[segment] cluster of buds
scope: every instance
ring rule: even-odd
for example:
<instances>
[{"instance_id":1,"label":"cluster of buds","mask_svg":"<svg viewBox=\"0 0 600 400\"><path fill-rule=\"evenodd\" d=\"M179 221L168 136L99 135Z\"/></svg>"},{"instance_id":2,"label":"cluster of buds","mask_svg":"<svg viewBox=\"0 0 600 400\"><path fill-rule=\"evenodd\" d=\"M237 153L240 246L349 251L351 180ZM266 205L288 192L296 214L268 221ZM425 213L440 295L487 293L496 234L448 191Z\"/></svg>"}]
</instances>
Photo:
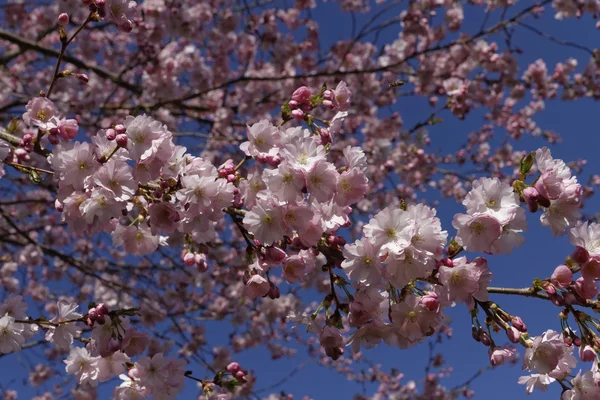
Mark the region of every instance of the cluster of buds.
<instances>
[{"instance_id":1,"label":"cluster of buds","mask_svg":"<svg viewBox=\"0 0 600 400\"><path fill-rule=\"evenodd\" d=\"M206 254L202 253L191 252L185 249L182 252L182 259L185 265L189 267L195 266L199 272L204 272L208 270L208 267Z\"/></svg>"},{"instance_id":2,"label":"cluster of buds","mask_svg":"<svg viewBox=\"0 0 600 400\"><path fill-rule=\"evenodd\" d=\"M280 156L278 155L262 155L262 154L255 157L256 160L261 163L265 163L274 168L277 168L281 162L282 161Z\"/></svg>"},{"instance_id":3,"label":"cluster of buds","mask_svg":"<svg viewBox=\"0 0 600 400\"><path fill-rule=\"evenodd\" d=\"M87 317L86 322L88 326L93 326L95 322L102 325L105 323L107 314L108 316L109 310L103 302L97 305L89 308Z\"/></svg>"},{"instance_id":4,"label":"cluster of buds","mask_svg":"<svg viewBox=\"0 0 600 400\"><path fill-rule=\"evenodd\" d=\"M303 121L305 113L309 113L313 108L310 101L312 94L312 90L305 86L301 86L293 92L292 96L292 100L288 102L288 104L291 110L291 114L293 118L299 121Z\"/></svg>"},{"instance_id":5,"label":"cluster of buds","mask_svg":"<svg viewBox=\"0 0 600 400\"><path fill-rule=\"evenodd\" d=\"M238 382L242 384L247 382L247 379L245 378L248 373L246 370L242 369L238 362L232 362L231 363L227 365L226 370L228 372L238 380Z\"/></svg>"},{"instance_id":6,"label":"cluster of buds","mask_svg":"<svg viewBox=\"0 0 600 400\"><path fill-rule=\"evenodd\" d=\"M233 159L228 159L225 163L220 166L218 170L218 173L221 178L227 179L227 181L231 183L235 183L239 178L239 173L237 173L235 165Z\"/></svg>"},{"instance_id":7,"label":"cluster of buds","mask_svg":"<svg viewBox=\"0 0 600 400\"><path fill-rule=\"evenodd\" d=\"M33 142L34 136L30 133L25 133L22 139L21 138L20 146L28 153L32 152L33 150Z\"/></svg>"},{"instance_id":8,"label":"cluster of buds","mask_svg":"<svg viewBox=\"0 0 600 400\"><path fill-rule=\"evenodd\" d=\"M118 146L122 148L126 148L128 143L128 138L126 134L126 129L124 125L118 123L114 128L110 128L106 130L105 135L106 133L106 138L110 141L115 141Z\"/></svg>"}]
</instances>

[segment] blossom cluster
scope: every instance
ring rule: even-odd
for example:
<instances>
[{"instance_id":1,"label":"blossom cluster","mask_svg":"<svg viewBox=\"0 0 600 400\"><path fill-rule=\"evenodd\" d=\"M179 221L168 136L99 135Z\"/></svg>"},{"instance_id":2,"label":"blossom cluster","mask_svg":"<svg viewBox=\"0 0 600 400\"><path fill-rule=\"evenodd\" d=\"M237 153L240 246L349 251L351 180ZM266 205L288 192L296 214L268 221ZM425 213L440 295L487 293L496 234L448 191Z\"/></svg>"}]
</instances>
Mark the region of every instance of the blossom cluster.
<instances>
[{"instance_id":1,"label":"blossom cluster","mask_svg":"<svg viewBox=\"0 0 600 400\"><path fill-rule=\"evenodd\" d=\"M130 310L110 310L103 303L92 307L85 316L77 312L78 304L60 300L54 306L57 315L48 321L44 319L32 319L26 315L28 306L21 296L10 296L0 304L0 312L3 316L0 320L0 354L20 351L27 340L33 339L41 329L45 332L45 340L54 345L62 352L69 351L68 357L64 361L67 374L75 375L79 384L85 387L94 387L119 375L125 381L114 391L115 399L128 399L141 398L152 395L157 398L172 399L183 390L185 360L165 358L162 352L148 349L148 355L139 358L134 362L132 358L144 354L150 342L148 335L130 326L128 315L132 315ZM75 340L87 343L85 347L78 347L73 344ZM90 334L88 339L83 336L84 330Z\"/></svg>"}]
</instances>

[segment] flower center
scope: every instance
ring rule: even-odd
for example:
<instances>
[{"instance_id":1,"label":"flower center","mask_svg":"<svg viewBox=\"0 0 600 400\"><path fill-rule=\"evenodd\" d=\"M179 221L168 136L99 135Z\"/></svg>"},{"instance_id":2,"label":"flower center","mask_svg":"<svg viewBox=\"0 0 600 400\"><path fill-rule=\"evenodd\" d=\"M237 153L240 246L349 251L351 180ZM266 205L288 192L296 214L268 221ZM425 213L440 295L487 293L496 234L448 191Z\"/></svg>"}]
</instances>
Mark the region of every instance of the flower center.
<instances>
[{"instance_id":1,"label":"flower center","mask_svg":"<svg viewBox=\"0 0 600 400\"><path fill-rule=\"evenodd\" d=\"M38 119L45 122L47 117L45 110L39 110L36 115Z\"/></svg>"}]
</instances>

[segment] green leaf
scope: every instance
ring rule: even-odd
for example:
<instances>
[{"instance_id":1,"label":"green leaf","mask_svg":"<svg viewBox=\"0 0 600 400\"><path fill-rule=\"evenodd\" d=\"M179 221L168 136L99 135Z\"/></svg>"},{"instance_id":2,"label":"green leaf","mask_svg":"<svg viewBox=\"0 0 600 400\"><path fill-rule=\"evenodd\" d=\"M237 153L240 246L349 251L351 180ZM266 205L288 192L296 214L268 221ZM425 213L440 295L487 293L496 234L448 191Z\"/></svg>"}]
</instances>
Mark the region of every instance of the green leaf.
<instances>
[{"instance_id":1,"label":"green leaf","mask_svg":"<svg viewBox=\"0 0 600 400\"><path fill-rule=\"evenodd\" d=\"M529 172L535 160L535 154L536 153L532 152L525 156L521 159L520 166L520 173L524 176L526 176Z\"/></svg>"}]
</instances>

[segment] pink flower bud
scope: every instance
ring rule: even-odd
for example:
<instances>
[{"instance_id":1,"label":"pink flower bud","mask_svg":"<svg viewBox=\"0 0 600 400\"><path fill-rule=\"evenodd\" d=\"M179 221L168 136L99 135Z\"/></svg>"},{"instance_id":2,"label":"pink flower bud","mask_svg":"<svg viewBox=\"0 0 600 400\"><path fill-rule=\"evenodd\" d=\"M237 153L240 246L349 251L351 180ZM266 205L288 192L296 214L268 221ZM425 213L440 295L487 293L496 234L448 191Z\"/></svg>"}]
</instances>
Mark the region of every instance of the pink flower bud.
<instances>
[{"instance_id":1,"label":"pink flower bud","mask_svg":"<svg viewBox=\"0 0 600 400\"><path fill-rule=\"evenodd\" d=\"M297 109L296 109L292 111L291 114L293 118L299 121L303 120L304 116L304 114L301 110Z\"/></svg>"},{"instance_id":2,"label":"pink flower bud","mask_svg":"<svg viewBox=\"0 0 600 400\"><path fill-rule=\"evenodd\" d=\"M70 140L74 139L77 135L79 127L78 122L74 119L67 119L59 122L58 131L59 136L66 140Z\"/></svg>"},{"instance_id":3,"label":"pink flower bud","mask_svg":"<svg viewBox=\"0 0 600 400\"><path fill-rule=\"evenodd\" d=\"M573 340L573 344L578 347L581 346L581 340L580 338L576 336Z\"/></svg>"},{"instance_id":4,"label":"pink flower bud","mask_svg":"<svg viewBox=\"0 0 600 400\"><path fill-rule=\"evenodd\" d=\"M117 134L116 139L115 139L118 146L123 148L127 147L128 139L127 135L125 134Z\"/></svg>"},{"instance_id":5,"label":"pink flower bud","mask_svg":"<svg viewBox=\"0 0 600 400\"><path fill-rule=\"evenodd\" d=\"M111 128L110 128L106 130L106 138L110 141L115 140L117 135L115 130Z\"/></svg>"},{"instance_id":6,"label":"pink flower bud","mask_svg":"<svg viewBox=\"0 0 600 400\"><path fill-rule=\"evenodd\" d=\"M589 345L584 345L586 346L581 346L579 349L579 356L582 362L591 362L595 360L596 358L596 354L593 348Z\"/></svg>"},{"instance_id":7,"label":"pink flower bud","mask_svg":"<svg viewBox=\"0 0 600 400\"><path fill-rule=\"evenodd\" d=\"M55 201L55 209L60 212L62 212L64 210L64 206L62 202L60 202L57 198Z\"/></svg>"},{"instance_id":8,"label":"pink flower bud","mask_svg":"<svg viewBox=\"0 0 600 400\"><path fill-rule=\"evenodd\" d=\"M490 346L492 343L492 341L488 333L486 332L482 329L480 329L479 332L479 336L481 343L485 345L486 346Z\"/></svg>"},{"instance_id":9,"label":"pink flower bud","mask_svg":"<svg viewBox=\"0 0 600 400\"><path fill-rule=\"evenodd\" d=\"M109 309L108 308L104 303L99 303L95 308L99 315L105 315L109 313Z\"/></svg>"},{"instance_id":10,"label":"pink flower bud","mask_svg":"<svg viewBox=\"0 0 600 400\"><path fill-rule=\"evenodd\" d=\"M246 383L247 381L245 377L246 374L242 371L240 370L235 373L235 376L237 380L243 383Z\"/></svg>"},{"instance_id":11,"label":"pink flower bud","mask_svg":"<svg viewBox=\"0 0 600 400\"><path fill-rule=\"evenodd\" d=\"M511 320L512 324L515 328L521 332L527 332L527 328L525 324L520 317L516 316L514 316Z\"/></svg>"},{"instance_id":12,"label":"pink flower bud","mask_svg":"<svg viewBox=\"0 0 600 400\"><path fill-rule=\"evenodd\" d=\"M63 27L69 24L69 17L67 13L61 13L58 17L57 22L59 26Z\"/></svg>"},{"instance_id":13,"label":"pink flower bud","mask_svg":"<svg viewBox=\"0 0 600 400\"><path fill-rule=\"evenodd\" d=\"M333 91L328 89L329 90L325 90L325 92L323 94L323 98L327 100L332 100L334 96L334 95Z\"/></svg>"},{"instance_id":14,"label":"pink flower bud","mask_svg":"<svg viewBox=\"0 0 600 400\"><path fill-rule=\"evenodd\" d=\"M572 278L572 273L570 269L565 265L559 265L554 271L551 276L551 280L553 284L561 288L567 288L571 284Z\"/></svg>"},{"instance_id":15,"label":"pink flower bud","mask_svg":"<svg viewBox=\"0 0 600 400\"><path fill-rule=\"evenodd\" d=\"M195 258L193 253L189 252L184 255L183 260L184 264L189 267L193 266L195 263Z\"/></svg>"},{"instance_id":16,"label":"pink flower bud","mask_svg":"<svg viewBox=\"0 0 600 400\"><path fill-rule=\"evenodd\" d=\"M312 94L312 93L311 89L305 86L302 86L294 91L292 95L292 100L297 102L298 104L307 103L308 103Z\"/></svg>"},{"instance_id":17,"label":"pink flower bud","mask_svg":"<svg viewBox=\"0 0 600 400\"><path fill-rule=\"evenodd\" d=\"M589 252L584 248L580 246L577 246L573 253L572 252L571 258L573 261L580 265L586 263L588 260L590 256L589 257Z\"/></svg>"},{"instance_id":18,"label":"pink flower bud","mask_svg":"<svg viewBox=\"0 0 600 400\"><path fill-rule=\"evenodd\" d=\"M330 100L324 100L322 103L323 106L327 108L332 109L334 108L334 105L332 101Z\"/></svg>"},{"instance_id":19,"label":"pink flower bud","mask_svg":"<svg viewBox=\"0 0 600 400\"><path fill-rule=\"evenodd\" d=\"M250 298L263 297L267 295L270 291L271 287L269 281L260 275L256 274L252 275L246 284L245 290L245 294Z\"/></svg>"},{"instance_id":20,"label":"pink flower bud","mask_svg":"<svg viewBox=\"0 0 600 400\"><path fill-rule=\"evenodd\" d=\"M122 134L126 132L126 128L125 126L121 124L117 124L114 128L117 134Z\"/></svg>"},{"instance_id":21,"label":"pink flower bud","mask_svg":"<svg viewBox=\"0 0 600 400\"><path fill-rule=\"evenodd\" d=\"M293 110L299 107L297 106L299 105L297 101L293 100L292 100L288 102L288 106L289 106L291 110Z\"/></svg>"},{"instance_id":22,"label":"pink flower bud","mask_svg":"<svg viewBox=\"0 0 600 400\"><path fill-rule=\"evenodd\" d=\"M445 267L453 268L454 266L453 260L449 258L445 258L441 260L442 265L447 266Z\"/></svg>"},{"instance_id":23,"label":"pink flower bud","mask_svg":"<svg viewBox=\"0 0 600 400\"><path fill-rule=\"evenodd\" d=\"M564 338L564 343L569 346L572 346L573 344L573 339L569 336L568 336Z\"/></svg>"},{"instance_id":24,"label":"pink flower bud","mask_svg":"<svg viewBox=\"0 0 600 400\"><path fill-rule=\"evenodd\" d=\"M271 166L273 167L277 167L281 162L281 157L278 155L273 155L275 156L269 155L267 155L266 158L266 163Z\"/></svg>"},{"instance_id":25,"label":"pink flower bud","mask_svg":"<svg viewBox=\"0 0 600 400\"><path fill-rule=\"evenodd\" d=\"M89 311L88 315L91 320L94 321L100 316L95 308L90 310Z\"/></svg>"},{"instance_id":26,"label":"pink flower bud","mask_svg":"<svg viewBox=\"0 0 600 400\"><path fill-rule=\"evenodd\" d=\"M548 282L544 282L542 285L543 289L549 294L551 295L556 293L556 289L554 285Z\"/></svg>"},{"instance_id":27,"label":"pink flower bud","mask_svg":"<svg viewBox=\"0 0 600 400\"><path fill-rule=\"evenodd\" d=\"M513 343L518 343L520 342L521 332L520 332L514 327L509 327L506 332L507 334L508 339Z\"/></svg>"},{"instance_id":28,"label":"pink flower bud","mask_svg":"<svg viewBox=\"0 0 600 400\"><path fill-rule=\"evenodd\" d=\"M125 21L118 25L118 29L122 32L126 33L130 33L133 29L133 22L130 20L125 20Z\"/></svg>"},{"instance_id":29,"label":"pink flower bud","mask_svg":"<svg viewBox=\"0 0 600 400\"><path fill-rule=\"evenodd\" d=\"M420 302L420 303L426 307L429 311L434 312L439 309L439 302L437 298L437 294L435 297L427 295L423 297L422 298Z\"/></svg>"},{"instance_id":30,"label":"pink flower bud","mask_svg":"<svg viewBox=\"0 0 600 400\"><path fill-rule=\"evenodd\" d=\"M278 247L272 246L274 247L268 247L266 250L266 256L268 261L272 263L278 264L282 262L287 256L287 254L283 250Z\"/></svg>"},{"instance_id":31,"label":"pink flower bud","mask_svg":"<svg viewBox=\"0 0 600 400\"><path fill-rule=\"evenodd\" d=\"M84 83L88 83L89 82L89 78L88 75L84 74L76 74L76 77L81 81Z\"/></svg>"},{"instance_id":32,"label":"pink flower bud","mask_svg":"<svg viewBox=\"0 0 600 400\"><path fill-rule=\"evenodd\" d=\"M240 364L236 362L232 362L228 364L226 368L227 372L234 374L241 370Z\"/></svg>"}]
</instances>

